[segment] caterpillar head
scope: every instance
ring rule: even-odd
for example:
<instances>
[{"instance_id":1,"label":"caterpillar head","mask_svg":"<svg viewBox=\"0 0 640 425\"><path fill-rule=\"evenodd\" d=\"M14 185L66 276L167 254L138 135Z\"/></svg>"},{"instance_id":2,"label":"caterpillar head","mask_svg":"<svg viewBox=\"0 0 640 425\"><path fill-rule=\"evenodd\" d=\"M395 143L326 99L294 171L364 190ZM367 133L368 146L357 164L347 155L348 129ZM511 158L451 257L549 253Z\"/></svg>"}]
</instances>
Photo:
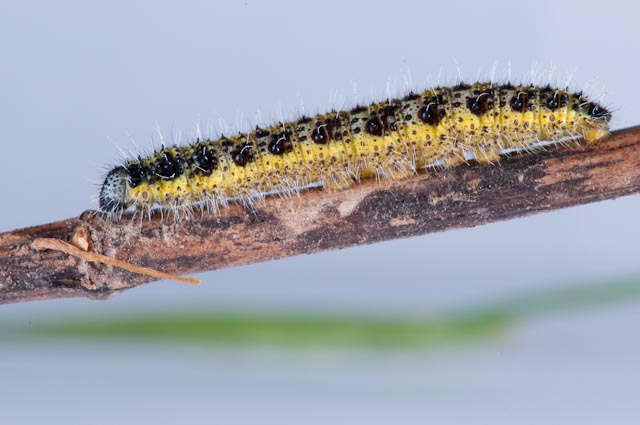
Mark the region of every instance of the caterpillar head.
<instances>
[{"instance_id":1,"label":"caterpillar head","mask_svg":"<svg viewBox=\"0 0 640 425\"><path fill-rule=\"evenodd\" d=\"M586 118L584 128L582 132L584 137L588 143L601 139L609 134L609 122L611 118L611 113L608 109L597 103L593 102L590 102L582 105L583 112Z\"/></svg>"},{"instance_id":2,"label":"caterpillar head","mask_svg":"<svg viewBox=\"0 0 640 425\"><path fill-rule=\"evenodd\" d=\"M125 167L120 166L111 170L106 176L101 188L99 199L99 205L101 210L106 213L110 213L119 212L127 208L126 202L127 178L127 171Z\"/></svg>"}]
</instances>

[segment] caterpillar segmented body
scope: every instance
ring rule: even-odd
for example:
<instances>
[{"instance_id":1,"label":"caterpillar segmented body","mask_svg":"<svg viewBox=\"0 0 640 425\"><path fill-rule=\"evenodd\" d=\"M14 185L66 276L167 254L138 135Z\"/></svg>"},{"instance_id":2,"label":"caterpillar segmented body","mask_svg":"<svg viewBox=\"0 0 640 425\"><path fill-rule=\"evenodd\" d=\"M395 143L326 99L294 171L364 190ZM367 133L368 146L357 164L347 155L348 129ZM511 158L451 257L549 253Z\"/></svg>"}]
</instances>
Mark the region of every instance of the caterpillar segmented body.
<instances>
[{"instance_id":1,"label":"caterpillar segmented body","mask_svg":"<svg viewBox=\"0 0 640 425\"><path fill-rule=\"evenodd\" d=\"M489 83L461 84L451 87L441 87L374 104L299 119L215 140L198 140L189 145L164 148L145 158L139 158L112 169L105 178L99 198L101 210L116 215L129 208L145 212L155 206L170 208L178 215L189 213L194 205L203 205L215 210L233 200L247 204L272 193L290 193L315 185L329 189L344 189L367 177L398 179L406 177L423 168L456 165L472 158L481 163L495 163L503 154L516 150L532 150L543 141L561 142L581 137L590 143L608 134L609 110L579 93L551 87Z\"/></svg>"}]
</instances>

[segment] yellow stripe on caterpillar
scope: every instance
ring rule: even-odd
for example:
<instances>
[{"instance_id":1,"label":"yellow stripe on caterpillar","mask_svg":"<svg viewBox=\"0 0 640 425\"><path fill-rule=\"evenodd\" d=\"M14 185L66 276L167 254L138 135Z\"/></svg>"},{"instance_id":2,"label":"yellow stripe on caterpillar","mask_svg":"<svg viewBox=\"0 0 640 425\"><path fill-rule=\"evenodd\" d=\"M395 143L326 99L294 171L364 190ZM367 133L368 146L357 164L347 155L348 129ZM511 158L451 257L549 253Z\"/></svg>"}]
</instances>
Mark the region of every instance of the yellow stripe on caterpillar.
<instances>
[{"instance_id":1,"label":"yellow stripe on caterpillar","mask_svg":"<svg viewBox=\"0 0 640 425\"><path fill-rule=\"evenodd\" d=\"M146 211L155 206L170 208L178 215L189 212L194 205L202 205L215 210L232 200L246 204L273 193L293 193L311 186L322 186L326 189L346 189L361 179L370 177L396 179L407 177L421 169L438 165L453 166L473 158L481 163L496 162L503 154L517 150L534 150L542 141L561 142L580 137L591 143L607 135L610 112L581 93L545 86L481 83L461 84L451 87L440 87L382 102L298 119L215 140L198 140L189 145L164 148L145 158L140 157L114 168L107 174L99 196L100 208L105 212L118 215L127 209Z\"/></svg>"}]
</instances>

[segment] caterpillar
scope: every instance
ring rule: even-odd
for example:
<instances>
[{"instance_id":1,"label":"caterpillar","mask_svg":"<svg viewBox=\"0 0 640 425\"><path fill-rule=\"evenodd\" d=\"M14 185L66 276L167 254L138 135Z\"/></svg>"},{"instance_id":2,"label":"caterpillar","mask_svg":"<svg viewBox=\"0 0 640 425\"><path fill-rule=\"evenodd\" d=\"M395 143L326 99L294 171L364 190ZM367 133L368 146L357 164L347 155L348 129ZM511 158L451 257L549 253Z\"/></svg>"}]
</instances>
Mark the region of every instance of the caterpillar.
<instances>
[{"instance_id":1,"label":"caterpillar","mask_svg":"<svg viewBox=\"0 0 640 425\"><path fill-rule=\"evenodd\" d=\"M161 148L145 158L140 157L113 168L107 173L99 195L100 209L107 214L121 214L126 210L149 213L156 206L172 209L177 216L190 213L195 204L216 210L232 201L250 205L256 200L273 193L290 194L309 187L322 186L326 190L345 189L365 178L402 179L422 169L457 165L473 159L480 163L495 163L504 155L514 151L532 151L544 141L560 143L580 138L593 142L607 135L611 113L600 104L590 100L580 92L546 86L503 84L478 82L474 84L460 83L452 87L431 88L420 93L411 92L404 97L313 116L303 116L295 121L285 122L228 137L223 135L215 140L197 138L193 144Z\"/></svg>"}]
</instances>

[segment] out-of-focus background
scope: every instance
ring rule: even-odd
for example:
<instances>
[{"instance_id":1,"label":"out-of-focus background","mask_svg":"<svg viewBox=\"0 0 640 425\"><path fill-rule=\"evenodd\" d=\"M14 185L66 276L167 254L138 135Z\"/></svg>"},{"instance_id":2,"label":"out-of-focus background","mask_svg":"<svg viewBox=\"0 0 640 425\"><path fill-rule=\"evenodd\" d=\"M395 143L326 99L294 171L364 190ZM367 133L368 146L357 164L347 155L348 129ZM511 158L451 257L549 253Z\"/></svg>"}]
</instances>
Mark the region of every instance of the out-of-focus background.
<instances>
[{"instance_id":1,"label":"out-of-focus background","mask_svg":"<svg viewBox=\"0 0 640 425\"><path fill-rule=\"evenodd\" d=\"M638 259L640 197L629 197L486 226L205 273L199 287L163 281L140 287L101 303L80 298L0 306L0 410L3 423L172 423L177 422L307 424L346 423L638 423L640 379L640 265ZM0 145L2 149L0 231L68 218L90 208L106 166L121 159L117 147L149 149L157 126L169 141L180 129L189 134L197 121L247 129L259 110L267 121L299 114L320 112L334 106L384 98L388 91L402 93L406 80L414 89L455 80L459 72L468 81L495 73L527 81L533 68L536 81L563 82L572 73L571 86L599 96L614 110L613 129L639 124L638 8L624 1L455 2L386 2L132 1L11 2L0 5Z\"/></svg>"}]
</instances>

